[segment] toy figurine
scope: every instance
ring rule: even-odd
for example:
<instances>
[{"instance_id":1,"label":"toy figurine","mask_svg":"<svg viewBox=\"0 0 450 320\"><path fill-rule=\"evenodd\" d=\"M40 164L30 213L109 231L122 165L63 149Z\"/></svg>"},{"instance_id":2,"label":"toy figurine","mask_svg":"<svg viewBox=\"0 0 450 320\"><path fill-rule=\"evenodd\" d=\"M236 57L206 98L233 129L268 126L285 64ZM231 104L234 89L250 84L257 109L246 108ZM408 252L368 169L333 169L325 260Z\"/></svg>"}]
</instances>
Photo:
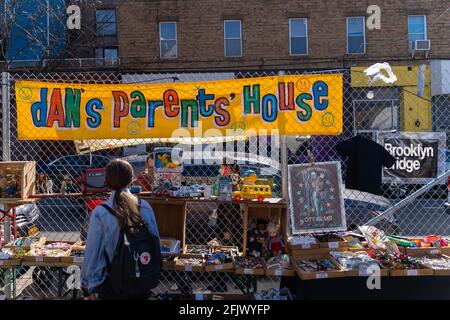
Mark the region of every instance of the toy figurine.
<instances>
[{"instance_id":1,"label":"toy figurine","mask_svg":"<svg viewBox=\"0 0 450 320\"><path fill-rule=\"evenodd\" d=\"M268 252L269 252L271 256L279 255L284 253L284 245L282 241L279 236L279 228L277 224L273 223L269 223L267 227L268 235L267 246Z\"/></svg>"},{"instance_id":2,"label":"toy figurine","mask_svg":"<svg viewBox=\"0 0 450 320\"><path fill-rule=\"evenodd\" d=\"M264 245L261 243L261 239L260 236L254 233L252 233L249 238L249 241L247 247L248 255L256 257L260 257L262 253Z\"/></svg>"},{"instance_id":3,"label":"toy figurine","mask_svg":"<svg viewBox=\"0 0 450 320\"><path fill-rule=\"evenodd\" d=\"M72 183L70 177L68 175L64 175L64 177L62 181L61 182L61 188L60 190L62 194L66 194L66 193L70 192L71 186L72 188Z\"/></svg>"},{"instance_id":4,"label":"toy figurine","mask_svg":"<svg viewBox=\"0 0 450 320\"><path fill-rule=\"evenodd\" d=\"M233 188L233 192L238 191L240 191L240 184L242 180L238 173L232 173L231 175L231 179Z\"/></svg>"},{"instance_id":5,"label":"toy figurine","mask_svg":"<svg viewBox=\"0 0 450 320\"><path fill-rule=\"evenodd\" d=\"M222 242L224 246L229 246L231 247L236 245L233 243L231 235L229 231L227 230L226 229L223 233L221 241Z\"/></svg>"},{"instance_id":6,"label":"toy figurine","mask_svg":"<svg viewBox=\"0 0 450 320\"><path fill-rule=\"evenodd\" d=\"M224 178L228 178L231 176L233 169L232 170L232 165L227 162L229 161L225 158L224 158L220 168L219 170L220 176Z\"/></svg>"},{"instance_id":7,"label":"toy figurine","mask_svg":"<svg viewBox=\"0 0 450 320\"><path fill-rule=\"evenodd\" d=\"M255 185L256 182L258 178L255 172L256 171L251 170L247 170L244 174L243 181L244 181L244 185Z\"/></svg>"},{"instance_id":8,"label":"toy figurine","mask_svg":"<svg viewBox=\"0 0 450 320\"><path fill-rule=\"evenodd\" d=\"M38 194L42 194L46 193L47 189L47 186L49 179L46 175L42 173L38 173L36 176L36 191Z\"/></svg>"},{"instance_id":9,"label":"toy figurine","mask_svg":"<svg viewBox=\"0 0 450 320\"><path fill-rule=\"evenodd\" d=\"M54 184L52 180L47 177L46 176L45 188L45 192L48 194L52 194L53 192L53 186Z\"/></svg>"},{"instance_id":10,"label":"toy figurine","mask_svg":"<svg viewBox=\"0 0 450 320\"><path fill-rule=\"evenodd\" d=\"M205 184L202 185L203 189L203 197L206 199L210 199L212 196L212 186Z\"/></svg>"},{"instance_id":11,"label":"toy figurine","mask_svg":"<svg viewBox=\"0 0 450 320\"><path fill-rule=\"evenodd\" d=\"M6 196L12 198L18 195L19 189L17 181L15 176L13 176L9 182L5 190Z\"/></svg>"},{"instance_id":12,"label":"toy figurine","mask_svg":"<svg viewBox=\"0 0 450 320\"><path fill-rule=\"evenodd\" d=\"M3 168L0 172L0 193L2 193L4 192L8 185L8 181L6 177L6 172Z\"/></svg>"},{"instance_id":13,"label":"toy figurine","mask_svg":"<svg viewBox=\"0 0 450 320\"><path fill-rule=\"evenodd\" d=\"M256 234L263 238L268 238L268 234L267 227L268 224L266 220L260 219L258 219L257 222L257 228L255 231Z\"/></svg>"}]
</instances>

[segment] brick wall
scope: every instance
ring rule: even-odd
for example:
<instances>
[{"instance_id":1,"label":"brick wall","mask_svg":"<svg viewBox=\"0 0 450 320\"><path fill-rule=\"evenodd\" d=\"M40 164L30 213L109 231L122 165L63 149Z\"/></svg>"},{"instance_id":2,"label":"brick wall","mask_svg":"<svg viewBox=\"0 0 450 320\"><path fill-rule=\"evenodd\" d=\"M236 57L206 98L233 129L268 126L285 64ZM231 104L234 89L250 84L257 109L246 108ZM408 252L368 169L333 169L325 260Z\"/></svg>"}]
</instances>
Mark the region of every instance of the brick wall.
<instances>
[{"instance_id":1,"label":"brick wall","mask_svg":"<svg viewBox=\"0 0 450 320\"><path fill-rule=\"evenodd\" d=\"M152 1L138 0L121 0L118 6L118 38L122 69L131 71L176 70L234 69L286 68L339 67L357 65L366 65L371 61L385 60L399 64L412 63L411 55L408 50L407 15L427 14L428 39L433 43L429 58L450 58L450 11L444 12L450 5L450 0L437 0L429 1L411 0L397 1L393 0L365 1L343 0L338 1L316 0L177 0ZM381 30L366 30L367 54L350 57L346 54L346 17L366 15L368 5L376 3L381 7ZM304 18L308 18L309 40L309 55L305 57L289 56L289 18ZM243 58L224 58L223 19L241 19L243 36ZM178 51L178 58L173 60L159 60L159 21L177 21ZM424 55L419 53L416 59L421 59Z\"/></svg>"}]
</instances>

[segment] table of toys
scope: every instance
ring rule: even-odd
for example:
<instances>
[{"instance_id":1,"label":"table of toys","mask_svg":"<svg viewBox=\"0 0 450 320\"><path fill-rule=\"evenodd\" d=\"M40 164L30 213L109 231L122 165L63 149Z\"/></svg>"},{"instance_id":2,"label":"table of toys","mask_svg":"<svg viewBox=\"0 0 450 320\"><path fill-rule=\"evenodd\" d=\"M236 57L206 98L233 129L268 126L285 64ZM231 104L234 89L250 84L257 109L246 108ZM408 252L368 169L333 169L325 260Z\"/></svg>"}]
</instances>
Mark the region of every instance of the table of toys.
<instances>
[{"instance_id":1,"label":"table of toys","mask_svg":"<svg viewBox=\"0 0 450 320\"><path fill-rule=\"evenodd\" d=\"M359 227L359 232L333 233L314 235L291 236L288 240L292 263L299 278L295 280L281 281L296 294L298 299L338 299L351 298L356 299L371 298L399 299L407 297L413 299L423 294L423 298L449 298L443 283L450 284L450 239L434 235L430 235L422 238L412 238L388 236L382 231L372 226ZM434 294L424 294L429 286L435 288ZM379 285L381 290L376 290Z\"/></svg>"},{"instance_id":2,"label":"table of toys","mask_svg":"<svg viewBox=\"0 0 450 320\"><path fill-rule=\"evenodd\" d=\"M314 283L333 283L334 279L363 279L376 275L384 279L408 279L428 277L438 279L442 282L450 277L450 239L432 235L419 239L389 236L374 227L361 227L353 233L334 233L316 234L288 237L288 206L284 200L272 197L271 188L265 180L254 184L245 181L241 191L227 192L234 189L228 188L232 182L228 180L218 186L227 197L221 199L221 192L215 197L205 198L205 189L200 188L194 193L159 195L140 193L139 196L150 203L154 211L161 237L161 252L163 256L163 270L179 272L221 272L234 274L241 277L254 279L258 276L282 276L281 287L291 285L300 279L304 287L306 282ZM82 265L85 246L84 242L48 241L44 238L31 237L18 239L0 248L0 270L15 270L20 267L42 267L65 268ZM231 206L238 209L243 218L241 241L230 244L230 239L218 238L202 243L186 243L186 218L188 214L187 205L198 204L204 208L208 203L219 206ZM21 187L8 189L11 197L16 197L21 201L36 201L50 197L90 197L83 194L57 194L35 195L31 192L17 191L26 189L28 184L23 182ZM8 162L6 174L2 172L12 187L19 174L23 181L28 174L22 173L28 166L31 178L34 173L33 164L22 163L17 168ZM254 173L250 171L244 179L258 181Z\"/></svg>"},{"instance_id":3,"label":"table of toys","mask_svg":"<svg viewBox=\"0 0 450 320\"><path fill-rule=\"evenodd\" d=\"M240 276L253 278L257 276L295 276L295 271L290 262L288 250L283 241L286 237L286 218L287 204L280 199L266 199L262 201L235 201L226 203L239 204L244 218L243 243L231 246L222 239L215 239L203 244L186 244L185 238L186 218L186 203L198 202L225 203L220 201L200 199L181 199L159 198L140 195L150 202L154 210L161 237L161 251L163 258L163 270L179 272L218 272L231 273ZM63 268L82 265L85 246L85 242L48 241L44 238L34 237L18 239L3 246L0 252L0 268L11 269L23 266L32 267ZM252 281L248 286L254 286ZM246 292L252 291L246 287Z\"/></svg>"}]
</instances>

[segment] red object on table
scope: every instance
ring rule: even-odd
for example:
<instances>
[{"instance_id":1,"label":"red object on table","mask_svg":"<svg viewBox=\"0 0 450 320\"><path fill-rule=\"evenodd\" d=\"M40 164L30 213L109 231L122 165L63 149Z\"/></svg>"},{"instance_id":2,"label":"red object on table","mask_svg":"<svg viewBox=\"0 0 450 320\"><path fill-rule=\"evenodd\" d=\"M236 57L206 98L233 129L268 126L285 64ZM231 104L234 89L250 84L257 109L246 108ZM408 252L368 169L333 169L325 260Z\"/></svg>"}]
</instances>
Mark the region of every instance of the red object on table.
<instances>
[{"instance_id":1,"label":"red object on table","mask_svg":"<svg viewBox=\"0 0 450 320\"><path fill-rule=\"evenodd\" d=\"M0 209L0 225L4 222L5 218L9 218L11 220L13 227L13 240L17 240L17 227L16 212L16 208L14 207L7 211ZM2 249L2 240L1 242L2 237L1 226L0 227L0 249ZM4 239L7 244L11 240L9 239Z\"/></svg>"},{"instance_id":2,"label":"red object on table","mask_svg":"<svg viewBox=\"0 0 450 320\"><path fill-rule=\"evenodd\" d=\"M99 205L105 201L102 199L87 199L86 202L86 204L88 211L89 214Z\"/></svg>"}]
</instances>

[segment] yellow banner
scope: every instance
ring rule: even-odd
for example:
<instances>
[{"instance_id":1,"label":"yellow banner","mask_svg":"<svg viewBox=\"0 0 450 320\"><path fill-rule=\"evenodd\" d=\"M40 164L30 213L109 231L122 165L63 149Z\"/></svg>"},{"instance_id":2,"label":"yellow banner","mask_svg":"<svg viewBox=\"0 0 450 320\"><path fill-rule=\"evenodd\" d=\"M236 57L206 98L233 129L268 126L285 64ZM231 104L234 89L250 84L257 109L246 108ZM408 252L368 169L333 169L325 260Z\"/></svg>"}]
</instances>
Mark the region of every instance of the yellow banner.
<instances>
[{"instance_id":1,"label":"yellow banner","mask_svg":"<svg viewBox=\"0 0 450 320\"><path fill-rule=\"evenodd\" d=\"M336 135L342 133L343 121L343 80L340 74L310 75L279 76L243 79L200 82L161 84L77 84L16 81L16 89L18 138L22 140L67 140L202 137L282 134L280 135Z\"/></svg>"}]
</instances>

